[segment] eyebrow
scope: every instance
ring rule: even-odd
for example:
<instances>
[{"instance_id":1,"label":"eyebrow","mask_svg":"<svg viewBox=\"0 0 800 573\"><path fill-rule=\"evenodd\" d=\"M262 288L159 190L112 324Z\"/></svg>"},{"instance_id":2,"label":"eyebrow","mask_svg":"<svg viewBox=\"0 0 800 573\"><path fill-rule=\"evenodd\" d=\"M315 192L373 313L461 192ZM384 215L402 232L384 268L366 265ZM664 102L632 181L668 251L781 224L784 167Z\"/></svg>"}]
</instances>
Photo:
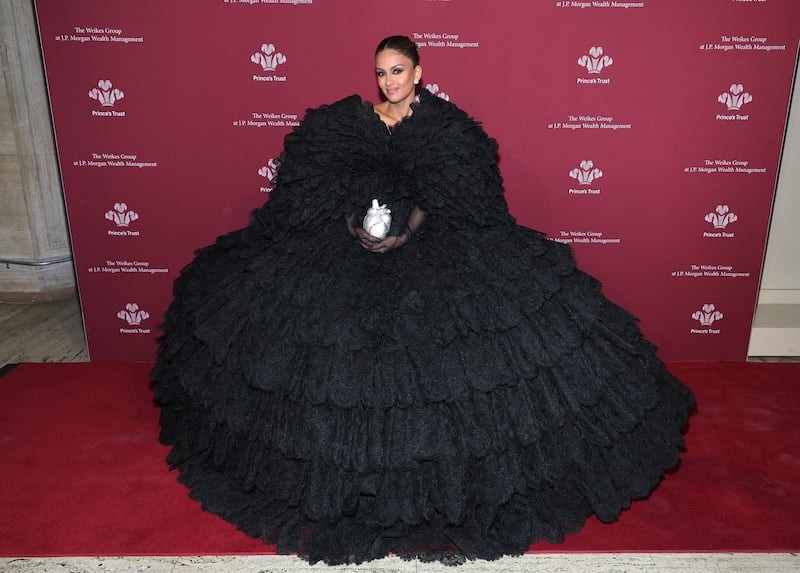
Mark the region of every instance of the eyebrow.
<instances>
[{"instance_id":1,"label":"eyebrow","mask_svg":"<svg viewBox=\"0 0 800 573\"><path fill-rule=\"evenodd\" d=\"M397 64L393 66L390 69L400 68L406 66L403 64ZM377 67L376 66L376 71L385 71L383 68Z\"/></svg>"}]
</instances>

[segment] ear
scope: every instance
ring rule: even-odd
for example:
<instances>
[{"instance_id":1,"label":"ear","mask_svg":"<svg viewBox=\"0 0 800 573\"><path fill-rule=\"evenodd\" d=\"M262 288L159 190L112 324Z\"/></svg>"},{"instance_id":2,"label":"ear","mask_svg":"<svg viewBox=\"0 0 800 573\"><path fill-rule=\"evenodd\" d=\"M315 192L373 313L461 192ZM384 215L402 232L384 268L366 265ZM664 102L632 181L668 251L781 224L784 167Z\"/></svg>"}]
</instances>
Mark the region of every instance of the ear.
<instances>
[{"instance_id":1,"label":"ear","mask_svg":"<svg viewBox=\"0 0 800 573\"><path fill-rule=\"evenodd\" d=\"M417 81L421 80L422 74L422 70L421 66L417 65L415 68L414 73L414 79Z\"/></svg>"}]
</instances>

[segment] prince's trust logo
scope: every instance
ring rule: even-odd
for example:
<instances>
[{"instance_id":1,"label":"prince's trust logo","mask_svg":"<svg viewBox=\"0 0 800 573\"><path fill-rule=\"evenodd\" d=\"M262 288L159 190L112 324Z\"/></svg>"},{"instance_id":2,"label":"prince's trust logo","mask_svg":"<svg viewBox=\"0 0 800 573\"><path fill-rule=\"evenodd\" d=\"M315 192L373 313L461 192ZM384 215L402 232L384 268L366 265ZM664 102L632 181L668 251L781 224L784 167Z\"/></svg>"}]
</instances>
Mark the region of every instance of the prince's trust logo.
<instances>
[{"instance_id":1,"label":"prince's trust logo","mask_svg":"<svg viewBox=\"0 0 800 573\"><path fill-rule=\"evenodd\" d=\"M124 94L120 89L114 88L112 90L112 81L105 79L107 80L99 80L97 87L90 90L88 94L90 98L96 100L104 107L113 107L117 101L124 98Z\"/></svg>"},{"instance_id":2,"label":"prince's trust logo","mask_svg":"<svg viewBox=\"0 0 800 573\"><path fill-rule=\"evenodd\" d=\"M737 221L738 219L737 215L731 212L728 205L717 205L715 211L705 215L704 220L713 225L715 229L726 229L728 225Z\"/></svg>"},{"instance_id":3,"label":"prince's trust logo","mask_svg":"<svg viewBox=\"0 0 800 573\"><path fill-rule=\"evenodd\" d=\"M591 160L585 160L580 163L579 168L572 169L569 173L570 177L577 180L580 185L590 185L593 181L602 177L603 173L600 169L596 168Z\"/></svg>"},{"instance_id":4,"label":"prince's trust logo","mask_svg":"<svg viewBox=\"0 0 800 573\"><path fill-rule=\"evenodd\" d=\"M603 176L603 171L594 166L593 160L582 160L579 167L572 169L569 173L569 177L577 181L580 187L576 188L569 188L569 195L599 195L602 191L598 188L592 188L592 184Z\"/></svg>"},{"instance_id":5,"label":"prince's trust logo","mask_svg":"<svg viewBox=\"0 0 800 573\"><path fill-rule=\"evenodd\" d=\"M692 328L691 331L692 334L719 334L721 329L716 329L710 328L714 323L720 320L724 317L723 313L717 310L716 309L714 304L708 303L703 305L702 309L696 311L690 316L699 323L701 327L710 327L698 329Z\"/></svg>"},{"instance_id":6,"label":"prince's trust logo","mask_svg":"<svg viewBox=\"0 0 800 573\"><path fill-rule=\"evenodd\" d=\"M753 101L753 96L744 90L743 84L732 84L727 92L720 94L717 99L718 102L726 106L728 112L738 112L746 105ZM716 120L733 120L744 121L749 120L749 114L745 115L738 113L730 113L726 114L716 114Z\"/></svg>"},{"instance_id":7,"label":"prince's trust logo","mask_svg":"<svg viewBox=\"0 0 800 573\"><path fill-rule=\"evenodd\" d=\"M105 214L106 219L115 223L117 227L128 227L131 222L139 219L138 213L132 210L128 210L126 203L115 203L113 210L109 210Z\"/></svg>"},{"instance_id":8,"label":"prince's trust logo","mask_svg":"<svg viewBox=\"0 0 800 573\"><path fill-rule=\"evenodd\" d=\"M598 77L603 71L615 62L609 55L605 54L603 48L599 46L593 46L588 50L588 54L581 56L577 61L578 65L585 69L591 77L577 78L577 84L611 84L611 78L602 78Z\"/></svg>"},{"instance_id":9,"label":"prince's trust logo","mask_svg":"<svg viewBox=\"0 0 800 573\"><path fill-rule=\"evenodd\" d=\"M732 84L729 89L729 91L719 95L718 100L720 103L725 104L729 111L740 110L744 105L753 101L753 97L749 93L745 92L742 84Z\"/></svg>"},{"instance_id":10,"label":"prince's trust logo","mask_svg":"<svg viewBox=\"0 0 800 573\"><path fill-rule=\"evenodd\" d=\"M433 83L435 84L426 84L424 87L432 94L446 101L450 101L449 95L443 91L440 91L440 85Z\"/></svg>"},{"instance_id":11,"label":"prince's trust logo","mask_svg":"<svg viewBox=\"0 0 800 573\"><path fill-rule=\"evenodd\" d=\"M258 175L266 179L268 184L260 187L260 192L264 193L268 193L272 191L276 182L277 171L280 164L279 160L276 158L270 158L267 163L267 164L259 168Z\"/></svg>"},{"instance_id":12,"label":"prince's trust logo","mask_svg":"<svg viewBox=\"0 0 800 573\"><path fill-rule=\"evenodd\" d=\"M97 87L91 89L88 93L88 97L98 102L102 109L92 111L92 116L107 117L125 117L125 111L119 111L111 109L121 100L125 97L124 92L118 88L114 88L111 81L107 79L102 79L98 81Z\"/></svg>"},{"instance_id":13,"label":"prince's trust logo","mask_svg":"<svg viewBox=\"0 0 800 573\"><path fill-rule=\"evenodd\" d=\"M287 80L285 75L281 76L273 74L266 75L266 72L275 72L279 66L286 63L287 59L285 55L277 51L273 43L264 43L261 47L260 51L253 53L250 58L251 62L260 66L264 75L253 74L253 81L269 82L274 81L282 82Z\"/></svg>"},{"instance_id":14,"label":"prince's trust logo","mask_svg":"<svg viewBox=\"0 0 800 573\"><path fill-rule=\"evenodd\" d=\"M150 328L139 328L142 322L150 318L150 314L146 311L140 308L138 304L134 302L126 304L125 309L119 311L116 316L120 319L125 321L129 327L137 327L135 328L120 328L120 333L125 334L150 334Z\"/></svg>"},{"instance_id":15,"label":"prince's trust logo","mask_svg":"<svg viewBox=\"0 0 800 573\"><path fill-rule=\"evenodd\" d=\"M109 236L128 237L136 237L140 236L140 230L130 230L130 224L139 219L139 214L135 211L129 209L126 203L122 202L114 203L113 209L109 210L105 212L105 219L114 223L117 229L108 229L107 233Z\"/></svg>"},{"instance_id":16,"label":"prince's trust logo","mask_svg":"<svg viewBox=\"0 0 800 573\"><path fill-rule=\"evenodd\" d=\"M585 67L590 74L599 74L603 69L612 65L614 60L609 56L604 54L603 48L599 46L594 46L589 48L588 55L581 56L578 60L578 64L583 67Z\"/></svg>"}]
</instances>

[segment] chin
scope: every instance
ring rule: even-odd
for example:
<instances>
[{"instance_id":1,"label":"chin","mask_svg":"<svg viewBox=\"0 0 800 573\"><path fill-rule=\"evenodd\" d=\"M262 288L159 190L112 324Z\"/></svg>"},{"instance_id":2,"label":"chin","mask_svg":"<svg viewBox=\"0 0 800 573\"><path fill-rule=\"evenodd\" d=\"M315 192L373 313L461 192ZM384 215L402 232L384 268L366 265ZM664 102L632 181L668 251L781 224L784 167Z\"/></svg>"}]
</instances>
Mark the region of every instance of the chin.
<instances>
[{"instance_id":1,"label":"chin","mask_svg":"<svg viewBox=\"0 0 800 573\"><path fill-rule=\"evenodd\" d=\"M413 93L408 93L404 94L395 94L391 96L384 94L387 100L391 103L398 103L403 101L413 96Z\"/></svg>"}]
</instances>

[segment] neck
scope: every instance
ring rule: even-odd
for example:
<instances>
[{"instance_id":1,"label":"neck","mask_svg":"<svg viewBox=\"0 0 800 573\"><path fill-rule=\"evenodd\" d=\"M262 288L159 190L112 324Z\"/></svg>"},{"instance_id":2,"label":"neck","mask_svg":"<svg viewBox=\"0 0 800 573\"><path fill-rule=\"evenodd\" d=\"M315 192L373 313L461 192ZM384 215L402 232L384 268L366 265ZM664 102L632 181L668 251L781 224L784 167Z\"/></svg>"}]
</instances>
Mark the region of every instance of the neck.
<instances>
[{"instance_id":1,"label":"neck","mask_svg":"<svg viewBox=\"0 0 800 573\"><path fill-rule=\"evenodd\" d=\"M414 101L412 97L397 103L385 102L385 114L395 119L400 120L411 115L411 103Z\"/></svg>"}]
</instances>

